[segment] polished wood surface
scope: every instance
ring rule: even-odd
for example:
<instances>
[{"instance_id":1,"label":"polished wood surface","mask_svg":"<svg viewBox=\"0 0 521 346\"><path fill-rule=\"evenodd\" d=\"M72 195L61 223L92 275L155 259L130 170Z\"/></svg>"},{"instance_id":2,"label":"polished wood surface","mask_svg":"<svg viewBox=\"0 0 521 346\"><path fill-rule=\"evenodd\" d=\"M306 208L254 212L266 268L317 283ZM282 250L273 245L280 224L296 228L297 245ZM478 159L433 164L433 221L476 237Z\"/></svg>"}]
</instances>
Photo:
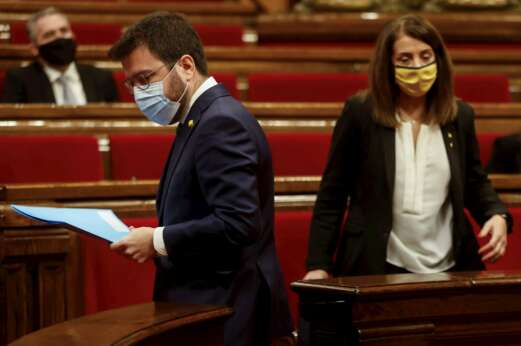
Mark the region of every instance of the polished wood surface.
<instances>
[{"instance_id":1,"label":"polished wood surface","mask_svg":"<svg viewBox=\"0 0 521 346\"><path fill-rule=\"evenodd\" d=\"M332 41L373 41L386 23L404 13L393 13L359 12L357 13L327 13L260 15L257 20L257 29L260 40L271 41L314 41L321 40L325 42ZM474 12L448 12L438 13L426 12L421 14L431 21L448 42L520 42L521 14L514 12L488 12L484 13ZM466 25L461 25L462 21Z\"/></svg>"},{"instance_id":2,"label":"polished wood surface","mask_svg":"<svg viewBox=\"0 0 521 346\"><path fill-rule=\"evenodd\" d=\"M300 295L300 313L302 318L309 323L311 338L311 345L397 345L401 344L414 345L472 345L476 344L511 345L518 344L521 337L521 302L518 298L521 293L521 271L489 271L483 272L442 273L434 274L402 274L375 276L343 277L312 281L299 281L292 284L292 289Z\"/></svg>"},{"instance_id":3,"label":"polished wood surface","mask_svg":"<svg viewBox=\"0 0 521 346\"><path fill-rule=\"evenodd\" d=\"M225 319L232 314L231 308L200 305L181 305L169 303L147 303L103 312L60 323L27 335L11 343L12 346L45 345L57 345L86 346L97 345L101 346L146 345L165 345L165 343L175 345L206 345L211 346L223 345L223 327Z\"/></svg>"},{"instance_id":4,"label":"polished wood surface","mask_svg":"<svg viewBox=\"0 0 521 346\"><path fill-rule=\"evenodd\" d=\"M255 4L251 0L213 1L183 1L161 2L147 1L125 2L124 4L118 1L65 1L59 2L60 9L66 13L95 14L98 16L103 13L108 14L139 14L144 15L156 10L179 12L187 14L238 15L249 14L253 14L257 12ZM36 1L10 0L0 0L0 11L7 13L33 13L43 8L57 5L56 1L52 1L40 0Z\"/></svg>"},{"instance_id":5,"label":"polished wood surface","mask_svg":"<svg viewBox=\"0 0 521 346\"><path fill-rule=\"evenodd\" d=\"M4 135L13 134L59 134L84 133L102 135L117 133L173 133L173 127L160 126L147 120L133 103L115 103L113 104L91 104L86 106L74 107L58 106L46 104L0 104L0 134ZM265 131L318 131L331 132L343 108L343 103L321 103L245 102L243 103L259 121ZM475 121L477 132L521 133L521 103L472 103L475 113Z\"/></svg>"}]
</instances>

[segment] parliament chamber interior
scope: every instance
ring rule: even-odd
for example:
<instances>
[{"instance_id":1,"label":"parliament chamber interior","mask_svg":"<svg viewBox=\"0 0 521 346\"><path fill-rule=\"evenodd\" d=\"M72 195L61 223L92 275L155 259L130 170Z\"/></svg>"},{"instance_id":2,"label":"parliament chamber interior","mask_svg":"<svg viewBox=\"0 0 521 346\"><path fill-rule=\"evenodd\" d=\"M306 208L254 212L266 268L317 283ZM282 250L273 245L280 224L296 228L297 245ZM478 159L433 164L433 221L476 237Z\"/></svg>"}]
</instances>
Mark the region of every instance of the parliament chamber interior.
<instances>
[{"instance_id":1,"label":"parliament chamber interior","mask_svg":"<svg viewBox=\"0 0 521 346\"><path fill-rule=\"evenodd\" d=\"M403 14L415 12L430 20L443 36L454 65L454 95L473 106L482 166L488 165L496 138L521 133L521 4L517 1L497 0L493 1L295 0L0 0L0 96L11 86L4 83L7 70L31 63L26 21L32 13L53 5L67 14L78 45L76 61L109 70L116 84L119 102L73 106L38 103L0 103L0 344L48 344L74 327L86 334L94 345L138 344L150 337L150 344L163 345L160 333L177 329L176 344L219 345L199 338L210 338L231 311L227 308L181 307L173 313L151 306L155 271L153 260L140 265L112 252L106 242L65 228L26 219L12 211L10 204L112 209L127 225L156 227L155 193L175 136L175 127L154 125L142 115L124 84L125 77L120 63L109 60L107 52L128 26L156 9L185 13L204 43L210 73L259 120L272 151L275 193L275 242L295 326L299 320L299 295L316 292L307 286L289 287L304 277L312 210L327 160L334 126L347 99L370 85L367 73L377 34L385 23ZM441 304L451 306L451 295L473 286L481 295L498 287L483 311L473 310L482 318L471 326L450 329L449 324L465 326L455 315L445 316L440 311L435 319L443 328L421 319L414 326L386 332L400 323L390 317L376 328L382 304L370 309L376 317L355 325L363 345L455 345L470 344L480 339L496 345L513 345L512 336L521 336L521 311L519 295L521 291L521 175L517 173L489 174L490 181L513 217L513 231L509 234L506 254L494 264L488 263L482 278L456 277L437 291L426 285L392 287L392 280L352 282L363 307L370 302L416 294L414 290L447 297ZM479 332L480 328L495 328L484 316L491 311L504 320L494 337ZM110 335L101 331L112 322L119 327ZM408 335L422 335L409 343L402 343ZM496 312L493 299L506 308ZM472 219L473 230L479 234L480 226ZM394 289L377 291L386 284ZM465 304L458 313L466 317ZM117 321L129 317L126 326Z\"/></svg>"}]
</instances>

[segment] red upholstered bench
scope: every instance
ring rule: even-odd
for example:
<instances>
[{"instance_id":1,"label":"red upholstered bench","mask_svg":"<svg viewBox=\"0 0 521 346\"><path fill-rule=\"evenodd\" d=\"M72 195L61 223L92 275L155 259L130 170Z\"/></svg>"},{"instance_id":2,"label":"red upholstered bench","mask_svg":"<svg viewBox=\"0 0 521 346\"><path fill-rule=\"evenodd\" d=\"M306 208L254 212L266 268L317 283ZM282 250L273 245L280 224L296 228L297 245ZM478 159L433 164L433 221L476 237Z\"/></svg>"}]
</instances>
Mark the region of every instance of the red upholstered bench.
<instances>
[{"instance_id":1,"label":"red upholstered bench","mask_svg":"<svg viewBox=\"0 0 521 346\"><path fill-rule=\"evenodd\" d=\"M112 179L116 180L139 179L160 179L164 166L174 139L174 135L152 134L146 134L144 135L113 135L109 136L111 151L111 165Z\"/></svg>"},{"instance_id":2,"label":"red upholstered bench","mask_svg":"<svg viewBox=\"0 0 521 346\"><path fill-rule=\"evenodd\" d=\"M486 167L490 159L492 154L492 150L494 142L497 137L504 136L504 134L500 133L479 133L477 135L480 152L480 158L483 166Z\"/></svg>"},{"instance_id":3,"label":"red upholstered bench","mask_svg":"<svg viewBox=\"0 0 521 346\"><path fill-rule=\"evenodd\" d=\"M194 28L198 33L204 46L244 46L243 36L244 28L240 25L224 25L194 24Z\"/></svg>"},{"instance_id":4,"label":"red upholstered bench","mask_svg":"<svg viewBox=\"0 0 521 346\"><path fill-rule=\"evenodd\" d=\"M84 277L84 291L85 313L90 314L109 309L147 302L152 300L153 287L155 268L152 261L140 264L123 257L110 250L108 243L94 238L81 235L81 243ZM128 218L122 220L126 225L137 227L157 227L157 222L155 218Z\"/></svg>"},{"instance_id":5,"label":"red upholstered bench","mask_svg":"<svg viewBox=\"0 0 521 346\"><path fill-rule=\"evenodd\" d=\"M481 75L477 74L467 75L455 75L455 94L464 101L471 102L511 102L511 96L509 90L509 83L507 75L493 74Z\"/></svg>"},{"instance_id":6,"label":"red upholstered bench","mask_svg":"<svg viewBox=\"0 0 521 346\"><path fill-rule=\"evenodd\" d=\"M237 99L241 98L240 97L237 87L237 79L235 74L231 73L226 73L219 72L215 73L210 73L215 78L217 82L222 83L230 93L233 96ZM113 77L116 83L117 88L118 92L119 98L122 102L134 102L133 96L124 84L125 76L123 71L113 71Z\"/></svg>"},{"instance_id":7,"label":"red upholstered bench","mask_svg":"<svg viewBox=\"0 0 521 346\"><path fill-rule=\"evenodd\" d=\"M248 101L263 102L344 102L349 97L359 91L368 87L368 79L366 74L344 73L278 73L252 73L248 79Z\"/></svg>"},{"instance_id":8,"label":"red upholstered bench","mask_svg":"<svg viewBox=\"0 0 521 346\"><path fill-rule=\"evenodd\" d=\"M105 44L110 45L117 41L120 38L123 28L122 24L114 23L96 23L72 22L71 27L75 35L78 44ZM11 43L20 44L24 44L30 42L26 29L26 23L20 21L10 22Z\"/></svg>"},{"instance_id":9,"label":"red upholstered bench","mask_svg":"<svg viewBox=\"0 0 521 346\"><path fill-rule=\"evenodd\" d=\"M275 237L277 253L284 276L291 310L294 321L298 321L298 296L289 287L290 283L303 278L306 272L305 263L308 246L309 229L312 213L311 211L277 211L275 214Z\"/></svg>"},{"instance_id":10,"label":"red upholstered bench","mask_svg":"<svg viewBox=\"0 0 521 346\"><path fill-rule=\"evenodd\" d=\"M299 176L322 175L326 164L331 138L331 134L327 132L310 132L306 133L296 132L267 133L267 138L271 149L275 176Z\"/></svg>"},{"instance_id":11,"label":"red upholstered bench","mask_svg":"<svg viewBox=\"0 0 521 346\"><path fill-rule=\"evenodd\" d=\"M98 142L94 136L80 135L68 135L44 136L29 135L25 136L0 136L0 183L35 183L97 181L102 180L104 176L101 155L99 151Z\"/></svg>"}]
</instances>

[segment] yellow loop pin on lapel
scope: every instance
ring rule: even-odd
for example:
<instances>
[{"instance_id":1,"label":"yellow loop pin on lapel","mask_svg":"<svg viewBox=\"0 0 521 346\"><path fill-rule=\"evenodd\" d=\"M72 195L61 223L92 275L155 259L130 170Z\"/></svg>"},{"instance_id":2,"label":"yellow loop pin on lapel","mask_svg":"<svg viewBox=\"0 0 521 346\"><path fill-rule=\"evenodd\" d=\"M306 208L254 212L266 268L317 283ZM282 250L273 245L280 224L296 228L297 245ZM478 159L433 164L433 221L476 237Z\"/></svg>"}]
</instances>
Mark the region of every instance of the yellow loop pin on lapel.
<instances>
[{"instance_id":1,"label":"yellow loop pin on lapel","mask_svg":"<svg viewBox=\"0 0 521 346\"><path fill-rule=\"evenodd\" d=\"M194 121L193 120L189 120L188 125L189 128L192 128L194 124Z\"/></svg>"}]
</instances>

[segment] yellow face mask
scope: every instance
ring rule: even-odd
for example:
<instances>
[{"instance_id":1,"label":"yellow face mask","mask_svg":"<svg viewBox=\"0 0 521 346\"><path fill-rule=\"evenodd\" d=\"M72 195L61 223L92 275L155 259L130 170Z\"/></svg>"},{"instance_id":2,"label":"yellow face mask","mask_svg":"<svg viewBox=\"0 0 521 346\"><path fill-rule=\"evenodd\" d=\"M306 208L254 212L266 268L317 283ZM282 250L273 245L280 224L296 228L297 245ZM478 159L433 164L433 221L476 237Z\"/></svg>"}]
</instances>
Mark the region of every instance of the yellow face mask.
<instances>
[{"instance_id":1,"label":"yellow face mask","mask_svg":"<svg viewBox=\"0 0 521 346\"><path fill-rule=\"evenodd\" d=\"M395 80L402 91L411 96L418 97L425 95L430 89L436 80L437 74L437 66L436 61L420 67L411 67L395 66Z\"/></svg>"}]
</instances>

